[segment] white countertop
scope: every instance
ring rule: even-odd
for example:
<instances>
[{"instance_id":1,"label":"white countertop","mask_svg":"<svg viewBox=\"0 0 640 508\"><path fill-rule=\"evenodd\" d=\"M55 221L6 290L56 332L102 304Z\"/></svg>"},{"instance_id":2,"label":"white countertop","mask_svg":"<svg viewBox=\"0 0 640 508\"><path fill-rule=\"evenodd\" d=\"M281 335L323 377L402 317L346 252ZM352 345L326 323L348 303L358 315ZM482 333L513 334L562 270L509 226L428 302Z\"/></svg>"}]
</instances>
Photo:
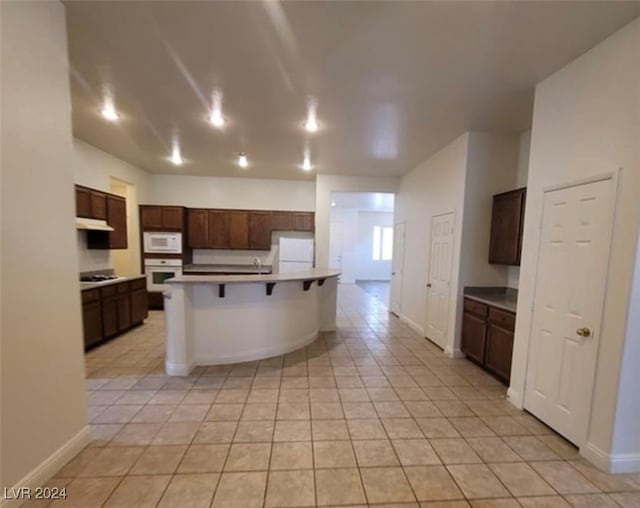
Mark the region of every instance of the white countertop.
<instances>
[{"instance_id":1,"label":"white countertop","mask_svg":"<svg viewBox=\"0 0 640 508\"><path fill-rule=\"evenodd\" d=\"M135 276L118 276L117 278L108 280L95 282L89 281L80 281L80 287L81 291L103 287L108 285L117 284L134 280L136 280L147 277L144 275L137 275Z\"/></svg>"},{"instance_id":2,"label":"white countertop","mask_svg":"<svg viewBox=\"0 0 640 508\"><path fill-rule=\"evenodd\" d=\"M177 276L165 281L166 284L203 283L225 284L230 283L257 283L280 282L308 280L313 280L332 277L337 277L341 272L336 270L322 269L313 269L303 272L281 273L258 275L187 275Z\"/></svg>"}]
</instances>

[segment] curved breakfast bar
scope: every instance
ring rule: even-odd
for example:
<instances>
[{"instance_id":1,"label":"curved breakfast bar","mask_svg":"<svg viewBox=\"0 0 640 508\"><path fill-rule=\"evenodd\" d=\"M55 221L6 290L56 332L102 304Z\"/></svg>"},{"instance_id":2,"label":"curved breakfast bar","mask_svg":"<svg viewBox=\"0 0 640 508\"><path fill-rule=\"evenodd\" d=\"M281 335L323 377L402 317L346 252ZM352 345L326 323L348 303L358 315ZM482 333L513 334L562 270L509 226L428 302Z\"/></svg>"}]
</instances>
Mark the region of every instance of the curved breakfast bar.
<instances>
[{"instance_id":1,"label":"curved breakfast bar","mask_svg":"<svg viewBox=\"0 0 640 508\"><path fill-rule=\"evenodd\" d=\"M306 272L257 275L182 275L165 281L170 287L165 292L166 354L165 368L168 375L185 376L196 366L206 366L257 360L288 353L305 346L317 338L319 332L336 330L337 270L315 269Z\"/></svg>"}]
</instances>

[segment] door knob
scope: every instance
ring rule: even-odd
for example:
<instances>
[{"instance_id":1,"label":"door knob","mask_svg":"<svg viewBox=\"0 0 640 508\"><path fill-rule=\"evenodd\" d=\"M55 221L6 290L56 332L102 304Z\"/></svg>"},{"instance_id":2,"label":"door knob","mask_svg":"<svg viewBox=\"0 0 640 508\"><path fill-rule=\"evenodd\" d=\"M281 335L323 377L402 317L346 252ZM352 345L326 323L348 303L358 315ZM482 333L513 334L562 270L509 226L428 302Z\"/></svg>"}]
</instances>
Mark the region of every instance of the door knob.
<instances>
[{"instance_id":1,"label":"door knob","mask_svg":"<svg viewBox=\"0 0 640 508\"><path fill-rule=\"evenodd\" d=\"M588 328L584 327L576 330L576 334L582 337L586 338L591 336L591 330Z\"/></svg>"},{"instance_id":2,"label":"door knob","mask_svg":"<svg viewBox=\"0 0 640 508\"><path fill-rule=\"evenodd\" d=\"M432 286L432 284L431 283L427 283L426 286L427 288L431 288Z\"/></svg>"}]
</instances>

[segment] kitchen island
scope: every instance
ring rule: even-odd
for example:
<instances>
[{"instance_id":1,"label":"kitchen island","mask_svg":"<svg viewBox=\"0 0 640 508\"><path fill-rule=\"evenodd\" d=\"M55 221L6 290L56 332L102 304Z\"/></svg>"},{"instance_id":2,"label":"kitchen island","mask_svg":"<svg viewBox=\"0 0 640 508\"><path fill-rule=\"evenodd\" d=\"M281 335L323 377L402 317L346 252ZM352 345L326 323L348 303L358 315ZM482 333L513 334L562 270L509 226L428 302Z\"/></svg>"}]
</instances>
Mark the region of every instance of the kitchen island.
<instances>
[{"instance_id":1,"label":"kitchen island","mask_svg":"<svg viewBox=\"0 0 640 508\"><path fill-rule=\"evenodd\" d=\"M169 288L165 291L166 351L165 369L169 375L186 376L195 367L258 360L294 351L314 341L320 332L335 330L336 323L337 285L338 270L314 269L306 272L257 275L181 275L165 281Z\"/></svg>"}]
</instances>

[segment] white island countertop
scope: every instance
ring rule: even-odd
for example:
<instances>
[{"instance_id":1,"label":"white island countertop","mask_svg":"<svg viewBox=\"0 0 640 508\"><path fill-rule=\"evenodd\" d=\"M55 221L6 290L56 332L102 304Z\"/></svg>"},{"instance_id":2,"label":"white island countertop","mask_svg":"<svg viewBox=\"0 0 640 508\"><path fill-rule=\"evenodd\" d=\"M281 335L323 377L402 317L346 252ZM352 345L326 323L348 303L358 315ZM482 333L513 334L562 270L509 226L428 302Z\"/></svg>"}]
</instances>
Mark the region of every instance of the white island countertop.
<instances>
[{"instance_id":1,"label":"white island countertop","mask_svg":"<svg viewBox=\"0 0 640 508\"><path fill-rule=\"evenodd\" d=\"M333 277L337 277L341 272L336 270L324 269L314 269L301 272L281 273L275 273L259 275L255 274L235 275L182 275L163 281L167 284L202 283L214 283L218 284L235 283L257 283L280 282L295 281L314 280Z\"/></svg>"}]
</instances>

